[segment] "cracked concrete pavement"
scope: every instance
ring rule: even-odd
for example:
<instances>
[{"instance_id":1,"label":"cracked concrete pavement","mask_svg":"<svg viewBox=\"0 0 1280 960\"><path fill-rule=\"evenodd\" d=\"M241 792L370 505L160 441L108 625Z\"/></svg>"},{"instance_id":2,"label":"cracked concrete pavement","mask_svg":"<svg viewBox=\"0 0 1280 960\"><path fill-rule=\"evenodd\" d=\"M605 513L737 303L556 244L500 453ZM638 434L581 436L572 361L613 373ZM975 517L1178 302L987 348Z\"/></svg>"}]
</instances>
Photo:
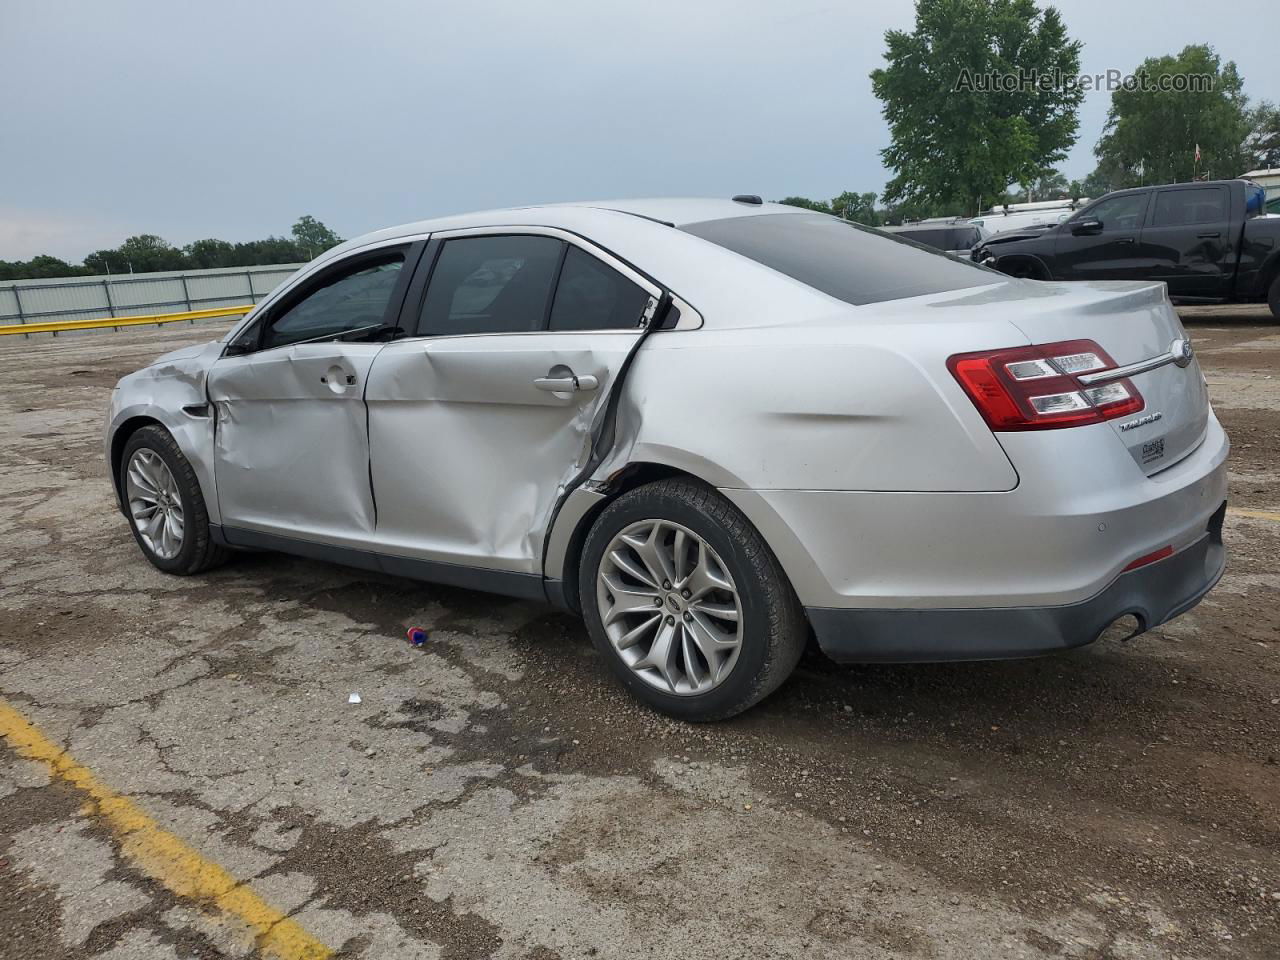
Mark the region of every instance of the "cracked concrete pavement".
<instances>
[{"instance_id":1,"label":"cracked concrete pavement","mask_svg":"<svg viewBox=\"0 0 1280 960\"><path fill-rule=\"evenodd\" d=\"M114 379L164 351L217 334L216 325L0 342L0 697L161 830L227 873L337 956L368 958L892 957L1261 958L1280 955L1280 526L1280 508L1280 334L1264 311L1212 308L1185 312L1220 414L1233 438L1229 570L1221 586L1191 613L1127 645L1105 641L1068 656L1019 663L838 668L813 653L777 697L730 723L693 727L645 711L616 687L575 620L542 606L270 554L252 554L195 579L166 577L145 563L112 501L100 450L101 417ZM259 934L204 899L181 895L132 856L124 839L73 784L0 745L0 957L164 960L269 954ZM419 649L403 641L406 625L425 625L431 639Z\"/></svg>"}]
</instances>

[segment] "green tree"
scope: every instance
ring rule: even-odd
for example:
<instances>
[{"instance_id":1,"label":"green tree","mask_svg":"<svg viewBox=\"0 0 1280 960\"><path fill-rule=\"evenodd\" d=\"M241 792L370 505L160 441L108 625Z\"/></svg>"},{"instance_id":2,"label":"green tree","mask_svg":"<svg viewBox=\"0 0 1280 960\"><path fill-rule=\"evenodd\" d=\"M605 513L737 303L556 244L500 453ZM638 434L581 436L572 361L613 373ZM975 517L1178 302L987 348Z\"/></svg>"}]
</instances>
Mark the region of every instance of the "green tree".
<instances>
[{"instance_id":1,"label":"green tree","mask_svg":"<svg viewBox=\"0 0 1280 960\"><path fill-rule=\"evenodd\" d=\"M1248 130L1243 147L1246 155L1248 169L1268 169L1280 166L1280 108L1268 101L1262 101L1247 113Z\"/></svg>"},{"instance_id":2,"label":"green tree","mask_svg":"<svg viewBox=\"0 0 1280 960\"><path fill-rule=\"evenodd\" d=\"M252 265L261 265L302 262L308 259L307 251L291 238L269 236L262 240L234 244L234 258L237 266Z\"/></svg>"},{"instance_id":3,"label":"green tree","mask_svg":"<svg viewBox=\"0 0 1280 960\"><path fill-rule=\"evenodd\" d=\"M807 198L794 196L784 198L778 202L782 204L811 210L824 213L831 213L831 207L824 201L815 201Z\"/></svg>"},{"instance_id":4,"label":"green tree","mask_svg":"<svg viewBox=\"0 0 1280 960\"><path fill-rule=\"evenodd\" d=\"M908 201L933 205L957 205L963 211L974 211L1003 193L1010 183L1028 181L1063 158L1076 139L1077 111L1084 92L1074 85L1053 86L1043 82L1057 71L1064 75L1078 74L1081 43L1071 40L1056 8L1038 8L1033 0L917 0L915 30L886 32L886 66L871 72L872 87L890 127L892 143L880 153L895 175L882 193L887 204ZM1042 82L1015 83L1008 90L1003 83L987 83L987 77L1030 77L1033 70Z\"/></svg>"},{"instance_id":5,"label":"green tree","mask_svg":"<svg viewBox=\"0 0 1280 960\"><path fill-rule=\"evenodd\" d=\"M187 269L206 269L237 266L234 245L226 241L212 238L192 242L184 248Z\"/></svg>"},{"instance_id":6,"label":"green tree","mask_svg":"<svg viewBox=\"0 0 1280 960\"><path fill-rule=\"evenodd\" d=\"M869 226L880 226L882 217L875 207L877 194L873 192L861 193L846 191L830 201L829 207L832 213L841 218Z\"/></svg>"},{"instance_id":7,"label":"green tree","mask_svg":"<svg viewBox=\"0 0 1280 960\"><path fill-rule=\"evenodd\" d=\"M291 228L292 237L300 248L308 251L307 259L311 259L328 249L343 242L342 238L322 223L309 215L303 215Z\"/></svg>"},{"instance_id":8,"label":"green tree","mask_svg":"<svg viewBox=\"0 0 1280 960\"><path fill-rule=\"evenodd\" d=\"M1101 163L1089 175L1079 182L1079 189L1078 196L1096 199L1114 190L1122 189L1124 184L1123 172L1110 163Z\"/></svg>"},{"instance_id":9,"label":"green tree","mask_svg":"<svg viewBox=\"0 0 1280 960\"><path fill-rule=\"evenodd\" d=\"M0 280L43 279L82 275L88 272L83 267L73 266L66 261L50 255L38 255L27 261L0 261Z\"/></svg>"},{"instance_id":10,"label":"green tree","mask_svg":"<svg viewBox=\"0 0 1280 960\"><path fill-rule=\"evenodd\" d=\"M99 251L86 258L85 265L91 267L108 266L112 273L131 272L135 273L161 271L180 270L186 265L183 252L156 235L145 234L128 237L116 251Z\"/></svg>"},{"instance_id":11,"label":"green tree","mask_svg":"<svg viewBox=\"0 0 1280 960\"><path fill-rule=\"evenodd\" d=\"M1121 89L1114 91L1104 130L1094 150L1099 162L1115 172L1120 186L1190 181L1197 172L1220 178L1236 177L1248 164L1243 146L1250 129L1242 80L1234 62L1222 61L1210 45L1188 45L1179 54L1145 59L1133 75L1147 78L1147 85L1172 85L1172 81L1159 78L1195 75L1211 77L1211 90ZM1198 166L1194 158L1197 144L1202 155Z\"/></svg>"},{"instance_id":12,"label":"green tree","mask_svg":"<svg viewBox=\"0 0 1280 960\"><path fill-rule=\"evenodd\" d=\"M1062 173L1056 169L1042 171L1029 183L1025 183L1021 192L1013 197L1010 202L1031 202L1047 200L1054 200L1072 196L1072 183L1068 181Z\"/></svg>"}]
</instances>

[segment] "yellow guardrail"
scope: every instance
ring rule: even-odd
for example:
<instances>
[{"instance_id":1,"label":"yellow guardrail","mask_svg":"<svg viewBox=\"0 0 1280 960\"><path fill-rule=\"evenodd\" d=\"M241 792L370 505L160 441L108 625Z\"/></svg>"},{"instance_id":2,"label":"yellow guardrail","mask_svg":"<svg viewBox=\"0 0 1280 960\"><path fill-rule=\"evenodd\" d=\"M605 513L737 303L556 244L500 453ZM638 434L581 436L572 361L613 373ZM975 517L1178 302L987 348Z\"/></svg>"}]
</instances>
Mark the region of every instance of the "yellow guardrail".
<instances>
[{"instance_id":1,"label":"yellow guardrail","mask_svg":"<svg viewBox=\"0 0 1280 960\"><path fill-rule=\"evenodd\" d=\"M167 314L109 317L72 321L55 321L0 325L0 335L43 333L160 324L192 320L242 315L253 309L253 304L241 306L215 308Z\"/></svg>"}]
</instances>

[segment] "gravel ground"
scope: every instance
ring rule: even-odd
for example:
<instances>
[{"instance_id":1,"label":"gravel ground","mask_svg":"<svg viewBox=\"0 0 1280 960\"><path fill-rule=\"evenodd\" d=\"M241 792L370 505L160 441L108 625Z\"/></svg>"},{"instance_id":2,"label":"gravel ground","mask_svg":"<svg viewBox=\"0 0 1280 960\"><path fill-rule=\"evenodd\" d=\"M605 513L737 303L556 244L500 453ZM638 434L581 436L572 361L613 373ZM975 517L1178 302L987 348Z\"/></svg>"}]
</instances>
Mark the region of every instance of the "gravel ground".
<instances>
[{"instance_id":1,"label":"gravel ground","mask_svg":"<svg viewBox=\"0 0 1280 960\"><path fill-rule=\"evenodd\" d=\"M1219 414L1232 436L1232 508L1225 531L1232 559L1221 585L1193 612L1128 644L1105 641L1066 656L1016 663L838 668L814 653L778 695L734 722L696 727L664 719L633 704L605 672L579 622L540 606L262 553L193 579L167 578L144 563L111 499L100 450L101 415L114 380L159 353L211 335L208 327L0 341L0 697L154 822L345 958L891 957L1276 958L1280 944L1280 522L1257 514L1280 512L1280 328L1254 307L1185 310ZM264 943L251 929L148 868L81 791L0 745L0 958L253 957ZM407 624L427 626L431 640L416 650L402 639Z\"/></svg>"}]
</instances>

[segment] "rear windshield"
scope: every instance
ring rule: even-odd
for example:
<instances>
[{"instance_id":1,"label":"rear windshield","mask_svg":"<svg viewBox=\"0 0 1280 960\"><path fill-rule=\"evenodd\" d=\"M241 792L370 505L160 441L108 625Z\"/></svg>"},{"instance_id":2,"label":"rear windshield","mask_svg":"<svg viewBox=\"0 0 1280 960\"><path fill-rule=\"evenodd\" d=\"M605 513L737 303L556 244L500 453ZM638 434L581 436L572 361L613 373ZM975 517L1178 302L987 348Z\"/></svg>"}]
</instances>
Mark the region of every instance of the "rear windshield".
<instances>
[{"instance_id":1,"label":"rear windshield","mask_svg":"<svg viewBox=\"0 0 1280 960\"><path fill-rule=\"evenodd\" d=\"M961 228L931 228L894 230L890 233L942 250L952 250L969 249L978 242L978 231L971 226Z\"/></svg>"},{"instance_id":2,"label":"rear windshield","mask_svg":"<svg viewBox=\"0 0 1280 960\"><path fill-rule=\"evenodd\" d=\"M813 213L784 213L741 217L688 224L680 229L749 258L853 306L987 285L1008 279L1004 275L948 255L930 247L829 216Z\"/></svg>"}]
</instances>

